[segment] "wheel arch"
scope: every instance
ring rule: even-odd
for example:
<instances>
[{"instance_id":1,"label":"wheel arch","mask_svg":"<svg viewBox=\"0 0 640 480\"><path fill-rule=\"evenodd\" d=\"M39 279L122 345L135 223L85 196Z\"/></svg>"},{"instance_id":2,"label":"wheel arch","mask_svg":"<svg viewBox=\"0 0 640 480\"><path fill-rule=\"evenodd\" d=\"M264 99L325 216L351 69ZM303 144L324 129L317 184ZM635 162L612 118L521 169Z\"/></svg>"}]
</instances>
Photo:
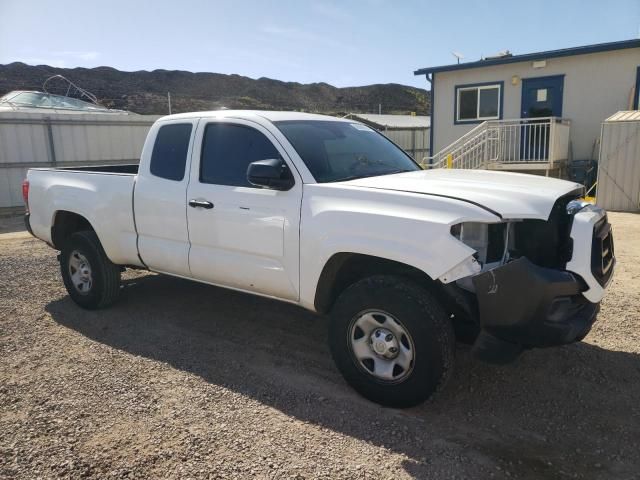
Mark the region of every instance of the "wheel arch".
<instances>
[{"instance_id":1,"label":"wheel arch","mask_svg":"<svg viewBox=\"0 0 640 480\"><path fill-rule=\"evenodd\" d=\"M324 314L330 310L340 293L350 285L368 276L384 274L401 276L412 280L423 287L431 289L438 283L422 270L404 263L376 256L349 252L341 252L333 254L324 265L317 284L314 301L314 306L317 312Z\"/></svg>"},{"instance_id":2,"label":"wheel arch","mask_svg":"<svg viewBox=\"0 0 640 480\"><path fill-rule=\"evenodd\" d=\"M51 229L51 239L53 247L59 250L61 249L67 239L74 233L81 231L91 231L95 232L95 229L87 218L77 213L65 210L59 210L54 213Z\"/></svg>"}]
</instances>

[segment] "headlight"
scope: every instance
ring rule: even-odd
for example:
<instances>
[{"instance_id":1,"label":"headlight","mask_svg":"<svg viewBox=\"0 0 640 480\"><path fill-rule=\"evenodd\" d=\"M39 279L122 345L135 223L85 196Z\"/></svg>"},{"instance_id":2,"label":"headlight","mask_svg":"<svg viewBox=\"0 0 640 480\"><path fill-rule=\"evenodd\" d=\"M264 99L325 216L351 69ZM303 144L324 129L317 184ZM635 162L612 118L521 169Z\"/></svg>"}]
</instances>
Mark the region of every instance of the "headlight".
<instances>
[{"instance_id":1,"label":"headlight","mask_svg":"<svg viewBox=\"0 0 640 480\"><path fill-rule=\"evenodd\" d=\"M451 226L451 234L465 244L477 252L477 258L481 263L485 263L487 254L488 242L488 224L475 222L465 222Z\"/></svg>"},{"instance_id":2,"label":"headlight","mask_svg":"<svg viewBox=\"0 0 640 480\"><path fill-rule=\"evenodd\" d=\"M573 215L575 214L587 206L591 205L591 204L585 201L581 200L571 200L567 205L566 210L569 215Z\"/></svg>"},{"instance_id":3,"label":"headlight","mask_svg":"<svg viewBox=\"0 0 640 480\"><path fill-rule=\"evenodd\" d=\"M581 200L573 200L567 204L566 210L569 215L573 215L584 210L585 211L604 212L604 210L600 207L591 203Z\"/></svg>"}]
</instances>

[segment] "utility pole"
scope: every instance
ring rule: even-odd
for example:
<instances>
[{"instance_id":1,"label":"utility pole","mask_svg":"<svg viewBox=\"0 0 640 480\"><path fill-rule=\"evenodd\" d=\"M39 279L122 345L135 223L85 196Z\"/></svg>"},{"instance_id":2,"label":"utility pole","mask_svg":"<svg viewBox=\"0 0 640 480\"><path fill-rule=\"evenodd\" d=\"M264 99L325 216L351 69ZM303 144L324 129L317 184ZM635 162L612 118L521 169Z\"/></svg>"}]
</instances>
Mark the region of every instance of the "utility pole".
<instances>
[{"instance_id":1,"label":"utility pole","mask_svg":"<svg viewBox=\"0 0 640 480\"><path fill-rule=\"evenodd\" d=\"M378 108L379 106L378 110L378 114L381 114L381 103L379 103Z\"/></svg>"},{"instance_id":2,"label":"utility pole","mask_svg":"<svg viewBox=\"0 0 640 480\"><path fill-rule=\"evenodd\" d=\"M172 113L171 102L171 97L170 92L167 92L168 101L168 105L169 115L173 114Z\"/></svg>"}]
</instances>

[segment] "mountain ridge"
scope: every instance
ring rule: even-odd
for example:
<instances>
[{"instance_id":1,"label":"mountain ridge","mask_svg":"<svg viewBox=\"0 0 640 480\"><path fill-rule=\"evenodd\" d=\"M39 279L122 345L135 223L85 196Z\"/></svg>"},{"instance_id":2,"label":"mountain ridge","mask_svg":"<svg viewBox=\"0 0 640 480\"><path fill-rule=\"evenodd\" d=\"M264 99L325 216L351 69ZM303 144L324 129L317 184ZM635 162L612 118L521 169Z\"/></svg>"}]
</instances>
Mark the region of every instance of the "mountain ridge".
<instances>
[{"instance_id":1,"label":"mountain ridge","mask_svg":"<svg viewBox=\"0 0 640 480\"><path fill-rule=\"evenodd\" d=\"M62 75L96 95L102 104L110 108L124 109L143 114L168 114L167 92L171 92L172 113L224 108L270 110L295 110L326 113L377 113L379 103L383 113L407 114L414 112L419 115L427 115L430 109L430 93L424 89L397 84L378 84L356 87L336 87L324 82L305 84L262 77L254 79L236 74L157 69L151 71L143 70L128 72L105 66L90 68L61 68L44 65L33 66L20 62L0 65L0 96L12 90L41 90L43 81L51 75ZM52 82L49 92L64 94L64 90L57 91Z\"/></svg>"}]
</instances>

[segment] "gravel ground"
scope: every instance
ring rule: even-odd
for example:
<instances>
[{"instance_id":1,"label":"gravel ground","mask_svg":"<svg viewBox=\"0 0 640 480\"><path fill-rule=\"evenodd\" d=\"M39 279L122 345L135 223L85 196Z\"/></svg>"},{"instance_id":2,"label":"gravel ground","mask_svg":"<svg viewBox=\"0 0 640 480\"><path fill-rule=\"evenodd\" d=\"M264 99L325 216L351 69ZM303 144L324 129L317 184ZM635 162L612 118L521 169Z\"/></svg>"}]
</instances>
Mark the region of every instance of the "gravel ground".
<instances>
[{"instance_id":1,"label":"gravel ground","mask_svg":"<svg viewBox=\"0 0 640 480\"><path fill-rule=\"evenodd\" d=\"M110 310L85 312L69 301L59 276L55 252L21 232L0 234L0 478L394 478L574 478L631 479L640 476L640 215L613 214L618 262L616 277L603 303L598 323L584 342L566 347L526 352L513 366L495 367L472 360L466 347L458 347L456 373L445 390L421 407L402 411L382 408L357 396L343 381L330 361L325 320L296 307L173 278L145 273L127 272L124 298Z\"/></svg>"}]
</instances>

